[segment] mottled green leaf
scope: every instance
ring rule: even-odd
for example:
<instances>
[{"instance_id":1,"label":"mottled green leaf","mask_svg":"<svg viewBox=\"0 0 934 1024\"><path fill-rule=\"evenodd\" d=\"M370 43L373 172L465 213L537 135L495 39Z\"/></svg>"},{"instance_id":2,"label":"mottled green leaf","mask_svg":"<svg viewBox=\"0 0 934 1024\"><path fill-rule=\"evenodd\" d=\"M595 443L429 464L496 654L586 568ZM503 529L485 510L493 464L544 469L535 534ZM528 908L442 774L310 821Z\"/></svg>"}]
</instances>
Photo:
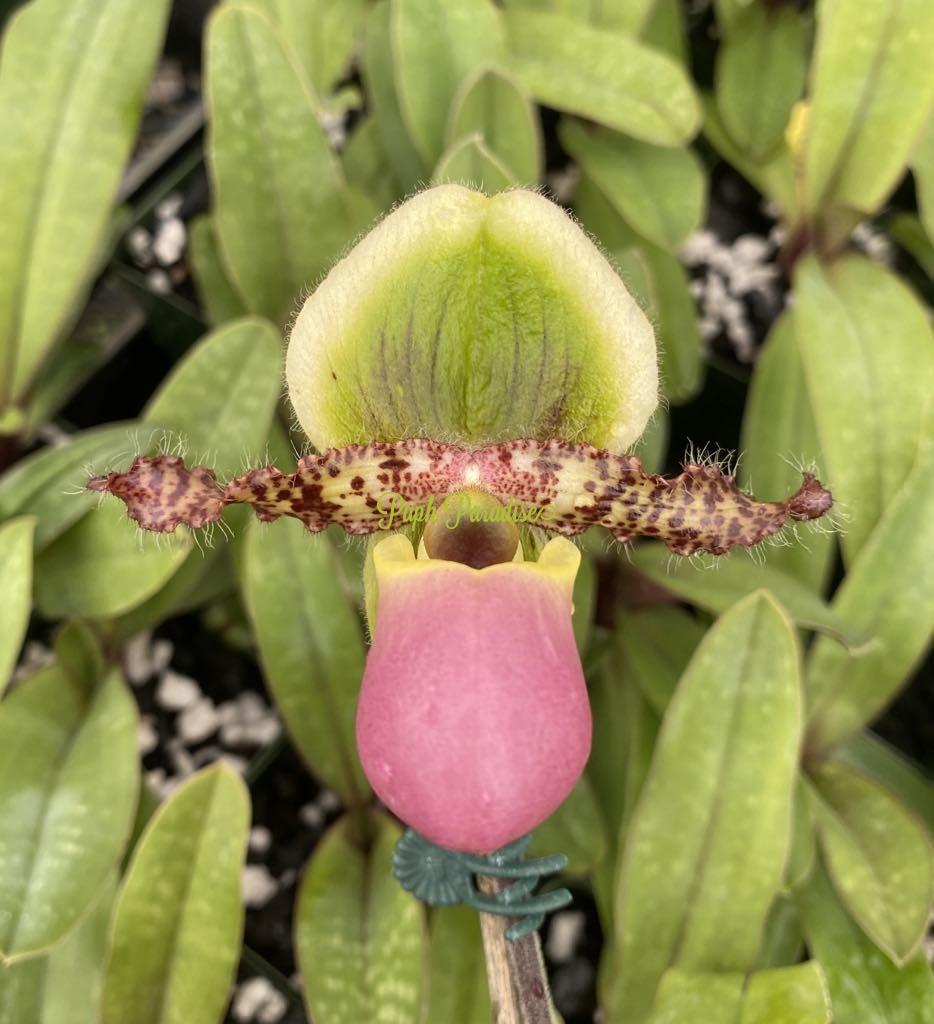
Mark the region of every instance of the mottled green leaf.
<instances>
[{"instance_id":1,"label":"mottled green leaf","mask_svg":"<svg viewBox=\"0 0 934 1024\"><path fill-rule=\"evenodd\" d=\"M779 600L799 626L827 633L836 645L845 644L862 651L870 639L869 632L855 624L838 609L830 607L806 585L770 563L767 553L765 564L754 561L744 549L717 558L711 566L702 568L687 560L673 561L669 553L653 544L642 544L633 549L632 560L635 566L656 583L702 608L714 612L723 611L737 600L757 589L766 588Z\"/></svg>"},{"instance_id":2,"label":"mottled green leaf","mask_svg":"<svg viewBox=\"0 0 934 1024\"><path fill-rule=\"evenodd\" d=\"M575 638L578 650L582 656L586 653L593 630L593 617L597 595L597 573L593 559L583 552L581 562L575 579L572 599L573 605L572 619Z\"/></svg>"},{"instance_id":3,"label":"mottled green leaf","mask_svg":"<svg viewBox=\"0 0 934 1024\"><path fill-rule=\"evenodd\" d=\"M816 838L809 797L803 778L799 778L795 789L795 793L788 859L786 865L784 884L784 891L789 892L801 884L808 876L813 868L816 856Z\"/></svg>"},{"instance_id":4,"label":"mottled green leaf","mask_svg":"<svg viewBox=\"0 0 934 1024\"><path fill-rule=\"evenodd\" d=\"M623 613L619 619L617 630L617 648L621 653L626 676L635 680L652 707L660 716L664 714L679 680L705 632L705 627L694 617L678 607L661 605L656 607Z\"/></svg>"},{"instance_id":5,"label":"mottled green leaf","mask_svg":"<svg viewBox=\"0 0 934 1024\"><path fill-rule=\"evenodd\" d=\"M918 217L907 213L899 213L889 219L886 224L887 233L892 240L913 258L918 265L930 278L934 278L934 230L927 232Z\"/></svg>"},{"instance_id":6,"label":"mottled green leaf","mask_svg":"<svg viewBox=\"0 0 934 1024\"><path fill-rule=\"evenodd\" d=\"M592 27L572 18L548 12L507 10L504 18L512 57L511 66L523 84L539 103L588 118L652 144L675 146L687 140L698 130L701 112L690 81L677 62L624 34Z\"/></svg>"},{"instance_id":7,"label":"mottled green leaf","mask_svg":"<svg viewBox=\"0 0 934 1024\"><path fill-rule=\"evenodd\" d=\"M484 954L478 914L471 908L462 905L453 907L439 907L432 910L430 932L430 950L429 1003L426 1022L442 1022L446 1024L489 1024L491 1017L490 1000L487 991Z\"/></svg>"},{"instance_id":8,"label":"mottled green leaf","mask_svg":"<svg viewBox=\"0 0 934 1024\"><path fill-rule=\"evenodd\" d=\"M649 1024L685 1024L702 1021L706 1024L738 1024L744 980L743 973L711 973L690 972L673 968L666 971L660 983L653 1010L649 1019ZM613 1020L610 1024L622 1023L628 1018L624 1015Z\"/></svg>"},{"instance_id":9,"label":"mottled green leaf","mask_svg":"<svg viewBox=\"0 0 934 1024\"><path fill-rule=\"evenodd\" d=\"M902 802L926 825L929 835L934 836L934 786L918 765L874 733L867 731L852 737L835 751L836 758L879 782Z\"/></svg>"},{"instance_id":10,"label":"mottled green leaf","mask_svg":"<svg viewBox=\"0 0 934 1024\"><path fill-rule=\"evenodd\" d=\"M795 169L787 145L780 145L767 157L761 161L757 161L744 152L731 138L712 96L704 95L702 99L704 115L704 135L718 153L763 194L775 202L788 221L792 221L797 211L798 199Z\"/></svg>"},{"instance_id":11,"label":"mottled green leaf","mask_svg":"<svg viewBox=\"0 0 934 1024\"><path fill-rule=\"evenodd\" d=\"M592 748L587 770L593 791L604 820L611 853L615 856L619 841L627 826L646 777L659 726L659 718L630 674L617 637L588 682L594 726ZM612 894L607 894L606 906L601 907L601 915L606 919L612 916Z\"/></svg>"},{"instance_id":12,"label":"mottled green leaf","mask_svg":"<svg viewBox=\"0 0 934 1024\"><path fill-rule=\"evenodd\" d=\"M934 532L930 528L930 511L934 506L934 417L922 431L922 442L915 467L888 507L842 583L832 604L835 613L873 638L873 644L864 652L847 652L825 639L819 639L811 653L808 666L809 725L808 748L821 751L839 742L871 721L907 681L929 645L934 627Z\"/></svg>"},{"instance_id":13,"label":"mottled green leaf","mask_svg":"<svg viewBox=\"0 0 934 1024\"><path fill-rule=\"evenodd\" d=\"M638 237L592 179L584 174L575 197L575 210L587 230L595 235L609 253L626 285L654 325L659 353L660 385L669 401L680 403L692 397L701 386L704 370L703 351L694 300L690 293L687 274L675 255Z\"/></svg>"},{"instance_id":14,"label":"mottled green leaf","mask_svg":"<svg viewBox=\"0 0 934 1024\"><path fill-rule=\"evenodd\" d=\"M770 8L760 2L747 5L731 23L717 55L716 76L716 96L719 110L733 141L755 160L760 161L782 142L792 107L802 94L806 75L808 29L802 14L792 6Z\"/></svg>"},{"instance_id":15,"label":"mottled green leaf","mask_svg":"<svg viewBox=\"0 0 934 1024\"><path fill-rule=\"evenodd\" d=\"M834 204L866 213L874 213L897 183L918 140L934 99L934 68L930 62L934 44L934 6L927 0L826 0L818 5L818 34L811 74L811 103L807 125L804 172L806 208L812 215Z\"/></svg>"},{"instance_id":16,"label":"mottled green leaf","mask_svg":"<svg viewBox=\"0 0 934 1024\"><path fill-rule=\"evenodd\" d=\"M244 567L244 597L254 627L265 679L296 747L312 771L351 805L361 805L370 792L359 764L353 736L357 698L364 665L364 647L359 617L340 586L337 557L330 538L310 536L299 521L282 521L270 529L255 521L247 531Z\"/></svg>"},{"instance_id":17,"label":"mottled green leaf","mask_svg":"<svg viewBox=\"0 0 934 1024\"><path fill-rule=\"evenodd\" d=\"M701 164L690 149L665 147L642 142L611 131L591 132L579 122L566 119L561 122L559 133L563 146L577 161L583 170L602 191L619 214L639 235L666 249L673 249L698 227L702 219L705 199L705 178Z\"/></svg>"},{"instance_id":18,"label":"mottled green leaf","mask_svg":"<svg viewBox=\"0 0 934 1024\"><path fill-rule=\"evenodd\" d=\"M33 539L36 521L33 517L23 517L11 521L0 526L0 577L3 589L0 605L0 695L1 697L16 663L29 620L31 604L32 579Z\"/></svg>"},{"instance_id":19,"label":"mottled green leaf","mask_svg":"<svg viewBox=\"0 0 934 1024\"><path fill-rule=\"evenodd\" d=\"M610 1004L635 1022L646 1019L662 974L671 965L690 971L746 971L754 965L766 917L780 884L786 855L800 737L801 705L797 642L790 622L767 594L759 591L731 608L703 638L684 674L664 719L649 774L630 826L621 858L616 896L616 940L621 962Z\"/></svg>"},{"instance_id":20,"label":"mottled green leaf","mask_svg":"<svg viewBox=\"0 0 934 1024\"><path fill-rule=\"evenodd\" d=\"M0 706L0 959L20 959L53 946L76 925L99 897L106 878L120 858L132 824L138 784L136 705L120 677L113 672L92 688L81 672L71 673L66 665L57 665L38 673L11 693Z\"/></svg>"},{"instance_id":21,"label":"mottled green leaf","mask_svg":"<svg viewBox=\"0 0 934 1024\"><path fill-rule=\"evenodd\" d=\"M216 325L243 315L246 311L243 301L231 281L220 251L211 217L205 213L193 219L188 225L189 235L188 257L198 295L211 323Z\"/></svg>"},{"instance_id":22,"label":"mottled green leaf","mask_svg":"<svg viewBox=\"0 0 934 1024\"><path fill-rule=\"evenodd\" d=\"M804 944L798 908L791 895L785 893L779 895L774 901L764 928L762 940L757 959L757 968L770 968L797 963L800 959Z\"/></svg>"},{"instance_id":23,"label":"mottled green leaf","mask_svg":"<svg viewBox=\"0 0 934 1024\"><path fill-rule=\"evenodd\" d=\"M535 829L530 850L531 856L546 856L558 853L564 854L568 859L567 872L571 874L584 874L593 870L607 854L607 836L600 810L596 800L591 782L585 774L566 799L550 817Z\"/></svg>"},{"instance_id":24,"label":"mottled green leaf","mask_svg":"<svg viewBox=\"0 0 934 1024\"><path fill-rule=\"evenodd\" d=\"M387 163L387 158L376 117L371 114L361 119L355 127L341 155L346 176L350 185L370 196L378 206L384 209L390 207L397 197L397 187Z\"/></svg>"},{"instance_id":25,"label":"mottled green leaf","mask_svg":"<svg viewBox=\"0 0 934 1024\"><path fill-rule=\"evenodd\" d=\"M528 10L549 11L576 18L596 26L600 26L631 34L638 34L651 12L656 0L581 0L505 0L504 6Z\"/></svg>"},{"instance_id":26,"label":"mottled green leaf","mask_svg":"<svg viewBox=\"0 0 934 1024\"><path fill-rule=\"evenodd\" d=\"M438 159L444 147L446 128L451 104L465 78L480 66L502 64L505 56L503 33L499 12L489 0L391 0L391 37L396 83L402 116L422 158L429 166Z\"/></svg>"},{"instance_id":27,"label":"mottled green leaf","mask_svg":"<svg viewBox=\"0 0 934 1024\"><path fill-rule=\"evenodd\" d=\"M345 818L332 827L315 850L302 883L296 908L296 952L310 1014L318 1024L408 1024L417 1019L427 941L422 905L398 885L391 872L391 853L400 833L397 826L381 815L371 818L375 834L367 851L352 836L350 819Z\"/></svg>"},{"instance_id":28,"label":"mottled green leaf","mask_svg":"<svg viewBox=\"0 0 934 1024\"><path fill-rule=\"evenodd\" d=\"M277 24L303 66L309 81L321 96L331 90L348 69L357 37L361 32L366 6L365 0L251 0L252 5L265 11Z\"/></svg>"},{"instance_id":29,"label":"mottled green leaf","mask_svg":"<svg viewBox=\"0 0 934 1024\"><path fill-rule=\"evenodd\" d=\"M743 485L765 500L783 500L800 485L801 474L796 466L814 467L821 476L821 449L794 331L794 323L790 314L784 314L775 322L759 354L745 406L741 441L742 459L738 471ZM801 526L788 545L768 551L768 565L801 581L818 593L823 591L832 568L836 542L819 520L810 530Z\"/></svg>"},{"instance_id":30,"label":"mottled green leaf","mask_svg":"<svg viewBox=\"0 0 934 1024\"><path fill-rule=\"evenodd\" d=\"M114 899L115 880L107 882L94 908L68 936L49 953L9 966L0 965L0 1024L89 1024L98 1020L102 975L109 921Z\"/></svg>"},{"instance_id":31,"label":"mottled green leaf","mask_svg":"<svg viewBox=\"0 0 934 1024\"><path fill-rule=\"evenodd\" d=\"M507 189L516 183L509 170L487 146L478 132L454 143L442 156L432 177L432 185L450 182L468 185L478 188L489 195Z\"/></svg>"},{"instance_id":32,"label":"mottled green leaf","mask_svg":"<svg viewBox=\"0 0 934 1024\"><path fill-rule=\"evenodd\" d=\"M133 423L120 423L80 432L63 444L41 449L17 463L0 478L0 518L27 515L36 518L34 543L36 551L40 551L59 536L99 502L99 496L84 490L91 466L95 472L103 472L116 467L120 459L128 459L138 451L147 449L154 429L139 430Z\"/></svg>"},{"instance_id":33,"label":"mottled green leaf","mask_svg":"<svg viewBox=\"0 0 934 1024\"><path fill-rule=\"evenodd\" d=\"M207 459L221 480L244 471L244 461L260 457L281 387L282 353L279 335L269 323L256 318L245 318L230 323L205 336L173 369L145 408L144 421L160 424L175 433L193 460Z\"/></svg>"},{"instance_id":34,"label":"mottled green leaf","mask_svg":"<svg viewBox=\"0 0 934 1024\"><path fill-rule=\"evenodd\" d=\"M403 120L393 69L393 58L390 35L391 9L390 0L379 0L371 9L366 27L363 73L377 131L395 178L398 191L402 193L410 192L427 177L428 163L422 159Z\"/></svg>"},{"instance_id":35,"label":"mottled green leaf","mask_svg":"<svg viewBox=\"0 0 934 1024\"><path fill-rule=\"evenodd\" d=\"M153 815L135 851L117 899L111 942L111 954L104 980L102 1024L175 1024L217 1024L226 1006L239 953L242 929L241 881L250 817L249 795L240 778L221 763L195 774Z\"/></svg>"},{"instance_id":36,"label":"mottled green leaf","mask_svg":"<svg viewBox=\"0 0 934 1024\"><path fill-rule=\"evenodd\" d=\"M755 972L749 977L744 994L739 1024L831 1024L831 1009L823 972L818 961L811 960L805 963Z\"/></svg>"},{"instance_id":37,"label":"mottled green leaf","mask_svg":"<svg viewBox=\"0 0 934 1024\"><path fill-rule=\"evenodd\" d=\"M0 408L27 389L59 334L79 310L106 241L112 208L124 163L135 140L144 92L160 48L169 5L167 0L152 0L141 6L136 0L41 0L21 7L6 26L0 82L0 118L5 142L0 151L0 176L4 193L4 212L0 224Z\"/></svg>"},{"instance_id":38,"label":"mottled green leaf","mask_svg":"<svg viewBox=\"0 0 934 1024\"><path fill-rule=\"evenodd\" d=\"M883 787L841 764L823 763L810 769L817 790L814 802L815 821L828 870L841 899L869 937L897 963L903 964L914 954L926 930L931 906L934 866L930 844L921 825Z\"/></svg>"},{"instance_id":39,"label":"mottled green leaf","mask_svg":"<svg viewBox=\"0 0 934 1024\"><path fill-rule=\"evenodd\" d=\"M503 165L515 183L534 187L540 178L543 157L541 131L536 110L524 92L510 76L498 70L486 69L471 76L464 81L453 100L447 127L447 139L449 144L477 132L481 135L486 146Z\"/></svg>"},{"instance_id":40,"label":"mottled green leaf","mask_svg":"<svg viewBox=\"0 0 934 1024\"><path fill-rule=\"evenodd\" d=\"M930 241L934 244L934 113L932 113L919 144L915 150L911 165L915 181L920 218L924 226Z\"/></svg>"},{"instance_id":41,"label":"mottled green leaf","mask_svg":"<svg viewBox=\"0 0 934 1024\"><path fill-rule=\"evenodd\" d=\"M621 276L655 326L659 351L660 383L665 395L671 402L680 404L694 396L701 387L704 370L703 350L694 300L690 292L687 274L675 255L644 240L635 248L617 255Z\"/></svg>"},{"instance_id":42,"label":"mottled green leaf","mask_svg":"<svg viewBox=\"0 0 934 1024\"><path fill-rule=\"evenodd\" d=\"M926 311L911 291L894 275L863 257L847 256L824 268L813 256L799 262L795 278L794 325L823 456L829 476L828 484L849 515L842 541L843 552L849 564L870 535L882 511L912 466L926 400L934 391L934 340Z\"/></svg>"},{"instance_id":43,"label":"mottled green leaf","mask_svg":"<svg viewBox=\"0 0 934 1024\"><path fill-rule=\"evenodd\" d=\"M840 905L825 873L819 869L797 894L809 950L819 962L825 975L832 1003L834 1024L932 1024L934 1020L934 977L924 957L920 955L900 969L865 937Z\"/></svg>"},{"instance_id":44,"label":"mottled green leaf","mask_svg":"<svg viewBox=\"0 0 934 1024\"><path fill-rule=\"evenodd\" d=\"M207 157L214 188L216 230L226 267L249 309L278 322L288 317L303 290L312 287L367 217L358 220L337 159L331 152L306 81L275 25L260 11L225 3L210 18L206 39L206 86L210 118Z\"/></svg>"}]
</instances>

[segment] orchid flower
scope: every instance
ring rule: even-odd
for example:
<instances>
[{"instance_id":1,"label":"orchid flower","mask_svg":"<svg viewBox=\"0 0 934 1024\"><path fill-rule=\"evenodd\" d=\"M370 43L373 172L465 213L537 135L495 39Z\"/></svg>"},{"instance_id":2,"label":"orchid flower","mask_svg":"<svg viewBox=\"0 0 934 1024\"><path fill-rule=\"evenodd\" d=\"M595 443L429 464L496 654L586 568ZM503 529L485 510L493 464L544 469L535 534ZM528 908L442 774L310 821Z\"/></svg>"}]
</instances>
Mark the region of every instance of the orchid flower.
<instances>
[{"instance_id":1,"label":"orchid flower","mask_svg":"<svg viewBox=\"0 0 934 1024\"><path fill-rule=\"evenodd\" d=\"M300 424L320 454L304 456L292 472L267 465L221 484L210 469L167 455L136 458L127 471L92 478L88 487L120 497L141 528L161 532L209 526L232 504L249 504L262 521L294 516L313 533L335 524L351 534L383 534L372 546L366 585L373 637L358 708L357 739L363 767L377 794L399 817L433 843L450 850L484 855L517 840L550 815L574 787L589 756L591 725L585 682L571 627L573 581L581 556L569 537L598 526L623 543L636 536L656 538L679 556L755 545L793 521L818 518L831 506L831 496L812 475L784 502L761 502L738 491L733 478L714 466L690 465L670 480L647 472L625 449L638 439L657 405L657 359L652 328L606 259L565 213L537 193L517 190L490 197L450 184L427 190L396 209L345 257L307 300L291 332L287 361L288 394Z\"/></svg>"}]
</instances>

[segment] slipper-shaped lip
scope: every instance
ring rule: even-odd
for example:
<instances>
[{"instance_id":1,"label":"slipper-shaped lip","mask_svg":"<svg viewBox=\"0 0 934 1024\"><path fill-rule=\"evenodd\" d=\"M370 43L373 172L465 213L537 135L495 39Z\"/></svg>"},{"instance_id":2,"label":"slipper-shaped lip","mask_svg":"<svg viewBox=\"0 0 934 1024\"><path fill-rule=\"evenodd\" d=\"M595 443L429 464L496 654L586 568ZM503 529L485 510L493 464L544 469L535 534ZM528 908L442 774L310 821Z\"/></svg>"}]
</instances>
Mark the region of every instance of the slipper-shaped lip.
<instances>
[{"instance_id":1,"label":"slipper-shaped lip","mask_svg":"<svg viewBox=\"0 0 934 1024\"><path fill-rule=\"evenodd\" d=\"M408 538L398 534L378 542L373 555L379 602L372 648L368 657L357 714L357 742L363 767L378 796L405 822L433 842L450 849L487 853L534 829L558 807L577 782L590 751L591 723L586 688L572 629L572 588L581 553L570 541L558 537L547 544L536 562L516 561L475 569L460 563L417 557Z\"/></svg>"}]
</instances>

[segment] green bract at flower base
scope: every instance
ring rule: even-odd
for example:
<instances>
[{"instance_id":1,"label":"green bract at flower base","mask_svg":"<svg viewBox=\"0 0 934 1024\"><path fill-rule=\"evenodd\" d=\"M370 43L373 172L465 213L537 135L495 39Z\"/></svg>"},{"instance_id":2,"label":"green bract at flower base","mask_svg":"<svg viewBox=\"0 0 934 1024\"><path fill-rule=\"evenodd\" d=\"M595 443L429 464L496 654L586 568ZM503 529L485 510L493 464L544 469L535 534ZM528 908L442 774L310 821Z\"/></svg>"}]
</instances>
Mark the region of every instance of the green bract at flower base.
<instances>
[{"instance_id":1,"label":"green bract at flower base","mask_svg":"<svg viewBox=\"0 0 934 1024\"><path fill-rule=\"evenodd\" d=\"M638 439L657 404L657 356L652 327L601 252L560 208L533 191L516 190L489 197L458 185L444 185L424 191L397 208L336 265L304 305L291 332L287 361L288 391L301 426L318 449L417 436L476 444L520 438L572 438L620 452Z\"/></svg>"}]
</instances>

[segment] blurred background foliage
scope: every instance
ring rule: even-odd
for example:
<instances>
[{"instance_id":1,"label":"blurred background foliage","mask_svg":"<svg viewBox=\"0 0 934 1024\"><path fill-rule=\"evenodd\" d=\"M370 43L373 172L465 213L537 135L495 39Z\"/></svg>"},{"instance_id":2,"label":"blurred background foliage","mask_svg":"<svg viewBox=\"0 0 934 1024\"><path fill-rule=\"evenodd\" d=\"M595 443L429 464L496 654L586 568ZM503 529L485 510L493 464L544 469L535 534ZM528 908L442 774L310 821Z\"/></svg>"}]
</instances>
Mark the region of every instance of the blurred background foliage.
<instances>
[{"instance_id":1,"label":"blurred background foliage","mask_svg":"<svg viewBox=\"0 0 934 1024\"><path fill-rule=\"evenodd\" d=\"M223 1019L237 972L231 1020L347 1022L469 1024L489 1019L477 918L463 910L424 911L391 880L388 857L399 827L375 806L353 750L353 715L365 652L360 583L363 550L338 536L310 539L293 520L266 531L234 507L210 546L187 533L160 544L82 490L88 471L122 467L132 454L178 446L226 476L265 459L287 469L301 449L282 390L283 337L303 297L374 219L427 182L461 181L492 190L544 185L600 243L657 327L666 400L638 449L650 467L675 469L691 438L741 450L740 480L768 500L790 492L803 465L815 465L837 498L839 533L808 533L751 558L739 551L710 570L647 543L623 553L588 535L574 614L596 719L593 758L576 792L536 836L537 852L565 851L579 910L550 924L546 942L558 1006L568 1023L589 1020L598 1004L605 1024L931 1024L934 989L923 943L932 906L932 712L923 659L934 627L934 353L929 306L934 255L934 8L928 0L615 0L225 0L217 5L146 0L36 0L7 6L0 66L0 693L0 828L0 1021L4 1024L210 1024ZM206 746L190 757L172 728L198 743L197 706L222 735L245 688L267 695L281 721L240 757ZM172 705L138 657L150 639L175 646L174 668L202 673L198 701ZM272 855L293 857L268 908L240 892L272 832ZM246 998L256 978L267 984L265 1002Z\"/></svg>"}]
</instances>

